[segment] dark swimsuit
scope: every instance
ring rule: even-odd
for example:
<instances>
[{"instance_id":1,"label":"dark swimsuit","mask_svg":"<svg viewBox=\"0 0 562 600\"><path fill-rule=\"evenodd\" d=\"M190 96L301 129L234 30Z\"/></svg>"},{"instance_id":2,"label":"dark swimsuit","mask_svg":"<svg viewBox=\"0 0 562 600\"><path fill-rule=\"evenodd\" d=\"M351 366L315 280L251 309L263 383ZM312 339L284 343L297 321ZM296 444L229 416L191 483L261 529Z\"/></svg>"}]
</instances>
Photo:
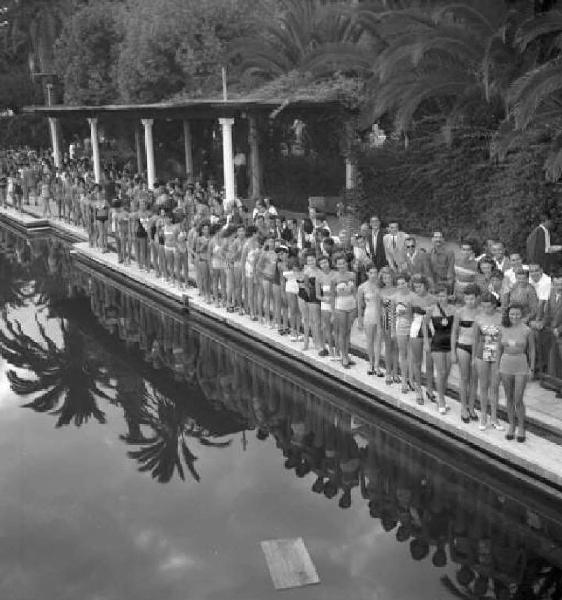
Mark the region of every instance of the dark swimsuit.
<instances>
[{"instance_id":1,"label":"dark swimsuit","mask_svg":"<svg viewBox=\"0 0 562 600\"><path fill-rule=\"evenodd\" d=\"M95 215L96 220L103 223L107 221L108 219L108 210L106 206L104 206L104 207L95 209Z\"/></svg>"},{"instance_id":2,"label":"dark swimsuit","mask_svg":"<svg viewBox=\"0 0 562 600\"><path fill-rule=\"evenodd\" d=\"M431 342L431 352L451 352L451 333L454 317L452 316L447 316L440 305L439 307L442 316L432 316L432 324L435 332Z\"/></svg>"},{"instance_id":3,"label":"dark swimsuit","mask_svg":"<svg viewBox=\"0 0 562 600\"><path fill-rule=\"evenodd\" d=\"M472 345L457 342L457 348L460 349L464 350L466 352L470 355L472 355ZM473 327L474 321L463 320L459 320L459 327L462 327L466 329L470 329Z\"/></svg>"}]
</instances>

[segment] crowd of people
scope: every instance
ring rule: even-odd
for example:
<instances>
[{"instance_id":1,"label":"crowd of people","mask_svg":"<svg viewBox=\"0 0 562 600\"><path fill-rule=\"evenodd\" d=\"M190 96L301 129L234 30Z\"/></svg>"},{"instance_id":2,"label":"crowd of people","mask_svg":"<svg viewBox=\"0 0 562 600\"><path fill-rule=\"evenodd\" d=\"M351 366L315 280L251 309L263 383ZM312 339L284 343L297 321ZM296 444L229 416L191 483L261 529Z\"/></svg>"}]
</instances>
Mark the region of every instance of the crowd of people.
<instances>
[{"instance_id":1,"label":"crowd of people","mask_svg":"<svg viewBox=\"0 0 562 600\"><path fill-rule=\"evenodd\" d=\"M112 241L122 264L136 263L137 267L184 289L192 277L203 299L229 312L237 312L274 330L308 351L349 368L354 364L350 350L353 323L365 332L369 362L368 375L383 377L389 386L400 385L403 394L414 393L419 404L434 401L442 415L448 411L445 394L452 363L459 363L461 418L466 424L476 420L480 429L505 429L497 417L499 385L503 384L507 401L508 427L505 438L525 442L524 392L529 378L539 378L562 398L562 272L553 259L562 248L550 242L550 215L544 215L539 226L529 235L526 261L518 251L508 252L500 240L488 240L482 252L474 240L462 240L458 258L438 231L433 233L429 250L418 247L416 237L400 230L399 223L390 219L386 226L374 215L355 232L341 227L336 233L313 207L299 220L282 216L268 199L258 199L251 209L238 199L227 201L215 182L170 180L150 190L144 178L108 164L101 183L95 183L89 160L64 157L61 169L55 169L48 157L31 152L13 152L2 157L3 175L0 179L1 205L12 204L21 211L26 204L40 204L42 216L51 217L54 204L57 217L87 230L90 246L107 253ZM474 408L477 396L480 404L480 416ZM385 371L380 367L383 348Z\"/></svg>"}]
</instances>

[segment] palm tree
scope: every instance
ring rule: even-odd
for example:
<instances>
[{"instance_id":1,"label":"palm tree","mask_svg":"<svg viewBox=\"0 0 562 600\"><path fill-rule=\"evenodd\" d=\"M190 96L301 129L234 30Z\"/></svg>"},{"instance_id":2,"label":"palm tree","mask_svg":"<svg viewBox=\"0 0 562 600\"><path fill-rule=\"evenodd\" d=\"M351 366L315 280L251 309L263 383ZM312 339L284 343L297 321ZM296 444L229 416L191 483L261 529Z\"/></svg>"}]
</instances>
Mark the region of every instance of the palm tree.
<instances>
[{"instance_id":1,"label":"palm tree","mask_svg":"<svg viewBox=\"0 0 562 600\"><path fill-rule=\"evenodd\" d=\"M24 332L20 322L4 320L4 329L0 331L0 354L12 367L7 374L12 390L20 396L34 396L25 406L39 412L46 412L58 416L56 428L73 423L78 427L93 418L100 423L105 423L105 413L97 406L100 399L111 400L111 397L99 386L112 387L97 358L88 350L85 338L73 323L59 317L58 322L62 339L62 346L57 345L53 339L47 334L45 326L35 317L41 340L40 343ZM34 378L21 374L21 369L30 372Z\"/></svg>"},{"instance_id":2,"label":"palm tree","mask_svg":"<svg viewBox=\"0 0 562 600\"><path fill-rule=\"evenodd\" d=\"M363 31L345 5L338 1L308 0L281 0L278 13L273 16L268 14L258 28L262 33L257 37L238 39L230 48L230 57L235 61L240 72L255 81L269 81L292 72L311 72L318 76L331 75L341 67L346 70L361 71L368 71L371 65L371 59L364 44L360 43Z\"/></svg>"},{"instance_id":3,"label":"palm tree","mask_svg":"<svg viewBox=\"0 0 562 600\"><path fill-rule=\"evenodd\" d=\"M510 81L514 78L518 64L515 51L508 43L510 33L522 16L521 11L511 11L504 2L490 2L486 0L462 1L453 3L434 3L416 8L396 9L369 15L369 11L363 11L362 23L385 40L387 45L376 58L374 68L377 78L373 80L367 114L370 123L387 113L393 114L396 133L405 135L412 128L416 117L429 115L443 124L447 133L476 114L491 113L500 119L504 113L504 95Z\"/></svg>"},{"instance_id":4,"label":"palm tree","mask_svg":"<svg viewBox=\"0 0 562 600\"><path fill-rule=\"evenodd\" d=\"M562 56L560 52L560 35L562 31L562 10L550 10L527 19L520 25L515 38L515 43L520 51L530 62L526 71L511 84L507 98L509 113L501 128L495 141L495 151L502 159L508 151L517 146L541 138L543 143L550 140L550 151L545 163L546 178L551 181L557 181L562 174L562 138L558 133L562 124Z\"/></svg>"},{"instance_id":5,"label":"palm tree","mask_svg":"<svg viewBox=\"0 0 562 600\"><path fill-rule=\"evenodd\" d=\"M131 440L123 437L127 443L137 445L138 449L129 451L128 456L136 460L140 464L139 470L143 472L149 471L154 479L161 483L167 483L172 479L176 471L181 480L185 480L185 467L196 481L200 481L200 476L195 467L196 457L188 446L188 438L196 438L200 444L220 448L225 448L231 445L232 440L216 442L210 439L211 434L197 425L188 412L188 405L180 401L174 401L160 393L157 389L151 387L138 416L138 424L142 427L148 428L153 431L151 435Z\"/></svg>"}]
</instances>

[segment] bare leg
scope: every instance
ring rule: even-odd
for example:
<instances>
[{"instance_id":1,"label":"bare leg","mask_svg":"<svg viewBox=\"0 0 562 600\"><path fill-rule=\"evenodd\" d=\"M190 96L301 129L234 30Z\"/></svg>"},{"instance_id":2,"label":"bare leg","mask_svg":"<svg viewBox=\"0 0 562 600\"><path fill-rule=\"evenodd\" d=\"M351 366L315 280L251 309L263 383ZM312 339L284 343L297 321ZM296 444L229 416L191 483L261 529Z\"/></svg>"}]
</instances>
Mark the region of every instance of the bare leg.
<instances>
[{"instance_id":1,"label":"bare leg","mask_svg":"<svg viewBox=\"0 0 562 600\"><path fill-rule=\"evenodd\" d=\"M525 414L524 395L527 382L527 375L515 375L514 390L514 404L515 414L517 421L517 438L524 438L525 434Z\"/></svg>"},{"instance_id":2,"label":"bare leg","mask_svg":"<svg viewBox=\"0 0 562 600\"><path fill-rule=\"evenodd\" d=\"M514 396L515 380L515 375L503 374L501 376L501 381L503 385L506 398L506 404L508 421L509 425L507 435L512 437L515 433L515 400Z\"/></svg>"},{"instance_id":3,"label":"bare leg","mask_svg":"<svg viewBox=\"0 0 562 600\"><path fill-rule=\"evenodd\" d=\"M480 385L480 403L481 409L480 422L480 426L485 428L487 423L488 396L490 383L490 379L491 363L488 363L478 358L477 363L478 376Z\"/></svg>"}]
</instances>

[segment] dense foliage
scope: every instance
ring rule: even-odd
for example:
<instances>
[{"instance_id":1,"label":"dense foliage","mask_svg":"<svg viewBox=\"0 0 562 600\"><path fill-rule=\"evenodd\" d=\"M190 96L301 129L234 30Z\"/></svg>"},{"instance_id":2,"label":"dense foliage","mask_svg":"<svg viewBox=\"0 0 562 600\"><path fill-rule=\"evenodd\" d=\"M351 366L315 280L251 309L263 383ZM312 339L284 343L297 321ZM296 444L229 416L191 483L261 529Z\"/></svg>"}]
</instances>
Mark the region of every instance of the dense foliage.
<instances>
[{"instance_id":1,"label":"dense foliage","mask_svg":"<svg viewBox=\"0 0 562 600\"><path fill-rule=\"evenodd\" d=\"M361 191L347 196L358 216L376 210L383 217L398 216L408 230L440 228L450 235L500 236L521 247L530 223L542 208L559 210L557 182L562 175L562 7L558 0L393 0L195 0L7 0L6 25L1 31L0 68L2 104L16 106L37 100L55 69L67 103L150 102L172 98L220 95L222 66L227 66L230 94L286 100L282 108L260 123L267 191L278 202L300 207L308 195L340 193L343 183L343 156L358 164ZM284 105L296 97L339 101L345 109L337 113L285 117ZM388 134L383 148L371 148L367 142L370 128L377 121ZM303 145L294 154L294 122L297 117L306 121ZM181 158L181 141L178 136L178 148L169 152ZM244 144L239 127L237 145Z\"/></svg>"}]
</instances>

